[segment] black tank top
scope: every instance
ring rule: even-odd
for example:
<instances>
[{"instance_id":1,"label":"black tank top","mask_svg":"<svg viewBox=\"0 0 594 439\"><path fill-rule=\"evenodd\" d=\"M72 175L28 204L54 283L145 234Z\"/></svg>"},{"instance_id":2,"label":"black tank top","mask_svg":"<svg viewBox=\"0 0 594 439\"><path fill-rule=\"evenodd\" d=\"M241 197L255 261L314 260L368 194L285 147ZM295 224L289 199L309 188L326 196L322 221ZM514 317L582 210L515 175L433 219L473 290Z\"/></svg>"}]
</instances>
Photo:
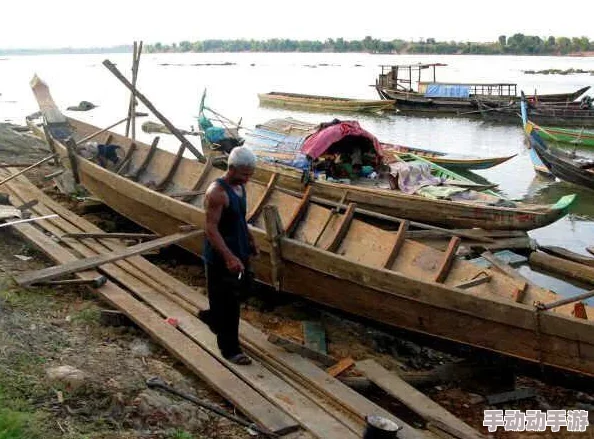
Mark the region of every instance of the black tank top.
<instances>
[{"instance_id":1,"label":"black tank top","mask_svg":"<svg viewBox=\"0 0 594 439\"><path fill-rule=\"evenodd\" d=\"M246 194L245 187L241 185L242 193L242 197L238 196L231 186L223 178L219 178L215 181L226 191L229 201L228 206L224 207L218 225L218 229L226 244L233 254L243 262L247 262L251 253L249 243L248 227L246 219ZM203 257L206 263L213 264L225 263L223 258L206 238Z\"/></svg>"}]
</instances>

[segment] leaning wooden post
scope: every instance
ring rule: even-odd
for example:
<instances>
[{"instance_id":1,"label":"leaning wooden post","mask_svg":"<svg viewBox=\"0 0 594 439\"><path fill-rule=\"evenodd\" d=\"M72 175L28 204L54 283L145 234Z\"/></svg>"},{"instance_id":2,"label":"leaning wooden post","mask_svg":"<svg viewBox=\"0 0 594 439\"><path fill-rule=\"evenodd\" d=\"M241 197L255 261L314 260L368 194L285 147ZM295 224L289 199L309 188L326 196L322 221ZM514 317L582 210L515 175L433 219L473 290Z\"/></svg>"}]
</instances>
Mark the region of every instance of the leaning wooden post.
<instances>
[{"instance_id":1,"label":"leaning wooden post","mask_svg":"<svg viewBox=\"0 0 594 439\"><path fill-rule=\"evenodd\" d=\"M58 154L53 154L27 167L8 177L1 181L0 182L0 186L13 179L34 168L39 166L44 163L56 157L57 155Z\"/></svg>"},{"instance_id":2,"label":"leaning wooden post","mask_svg":"<svg viewBox=\"0 0 594 439\"><path fill-rule=\"evenodd\" d=\"M129 119L126 126L126 130L125 133L127 138L131 129L131 135L132 139L135 139L135 135L136 119L135 115L137 102L133 92L132 91L130 98L128 113ZM132 84L135 90L136 87L139 67L140 56L142 49L143 42L141 41L139 45L135 40L134 45L133 53L132 74Z\"/></svg>"},{"instance_id":3,"label":"leaning wooden post","mask_svg":"<svg viewBox=\"0 0 594 439\"><path fill-rule=\"evenodd\" d=\"M206 159L202 153L184 137L174 125L159 112L149 100L136 89L133 86L121 73L114 64L107 60L106 59L103 63L105 67L113 73L125 86L131 90L134 94L170 131L174 135L197 157L200 162L206 162Z\"/></svg>"},{"instance_id":4,"label":"leaning wooden post","mask_svg":"<svg viewBox=\"0 0 594 439\"><path fill-rule=\"evenodd\" d=\"M131 93L129 102L128 113L128 120L126 121L125 136L128 137L130 132L131 116L133 109L135 98L133 93ZM134 41L133 46L133 51L132 74L132 82L135 86L135 77L136 79L135 70L136 57L137 47L137 43L138 42Z\"/></svg>"},{"instance_id":5,"label":"leaning wooden post","mask_svg":"<svg viewBox=\"0 0 594 439\"><path fill-rule=\"evenodd\" d=\"M276 206L268 205L263 208L264 217L267 239L270 243L270 254L271 272L272 284L277 291L280 291L282 287L282 259L280 241L284 234L282 223Z\"/></svg>"},{"instance_id":6,"label":"leaning wooden post","mask_svg":"<svg viewBox=\"0 0 594 439\"><path fill-rule=\"evenodd\" d=\"M64 145L67 147L68 153L71 169L75 183L78 185L80 184L80 178L78 170L78 163L76 150L77 146L76 143L72 137L70 137L64 141Z\"/></svg>"}]
</instances>

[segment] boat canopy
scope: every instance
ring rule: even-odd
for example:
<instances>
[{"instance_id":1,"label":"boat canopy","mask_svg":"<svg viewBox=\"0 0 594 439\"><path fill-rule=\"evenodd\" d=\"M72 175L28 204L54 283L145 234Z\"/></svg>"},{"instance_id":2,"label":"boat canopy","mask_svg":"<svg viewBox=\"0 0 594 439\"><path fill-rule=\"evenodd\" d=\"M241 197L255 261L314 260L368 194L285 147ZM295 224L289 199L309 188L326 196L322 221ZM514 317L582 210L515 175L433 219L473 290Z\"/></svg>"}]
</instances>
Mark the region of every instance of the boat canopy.
<instances>
[{"instance_id":1,"label":"boat canopy","mask_svg":"<svg viewBox=\"0 0 594 439\"><path fill-rule=\"evenodd\" d=\"M376 155L380 157L383 156L382 149L378 140L375 136L362 128L357 121L341 121L336 119L328 124L321 124L319 129L305 140L301 148L301 152L314 160L325 154L330 153L339 153L343 150L355 144L365 151L374 150Z\"/></svg>"}]
</instances>

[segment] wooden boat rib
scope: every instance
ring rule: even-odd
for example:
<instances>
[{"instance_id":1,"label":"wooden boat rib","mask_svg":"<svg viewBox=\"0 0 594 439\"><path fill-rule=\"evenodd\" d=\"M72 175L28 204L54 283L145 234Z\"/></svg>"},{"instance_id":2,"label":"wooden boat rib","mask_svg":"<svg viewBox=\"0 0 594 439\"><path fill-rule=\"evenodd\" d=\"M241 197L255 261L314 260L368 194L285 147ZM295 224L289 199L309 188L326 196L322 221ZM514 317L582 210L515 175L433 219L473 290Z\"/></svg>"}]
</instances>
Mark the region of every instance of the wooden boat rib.
<instances>
[{"instance_id":1,"label":"wooden boat rib","mask_svg":"<svg viewBox=\"0 0 594 439\"><path fill-rule=\"evenodd\" d=\"M363 112L376 112L394 109L395 101L385 100L369 100L322 96L292 93L276 92L269 92L271 93L257 94L261 105L271 105L281 107L315 110L340 111Z\"/></svg>"},{"instance_id":2,"label":"wooden boat rib","mask_svg":"<svg viewBox=\"0 0 594 439\"><path fill-rule=\"evenodd\" d=\"M574 305L568 304L546 311L538 311L532 304L536 301L549 303L559 298L553 292L528 284L522 297L517 296L518 281L498 271L480 267L414 241L354 219L348 214L332 211L281 191L274 185L267 186L254 181L247 184L248 212L255 212L251 228L262 253L253 263L257 280L269 284L274 282L271 244L265 231L263 211L273 205L277 209L283 229L292 228L292 236L279 238L282 267L278 280L283 290L316 302L396 327L400 327L550 366L594 376L594 325L591 321L571 316ZM183 157L166 189L162 192L147 188L151 181L163 179L177 162L175 154L158 149L137 183L78 155L76 159L80 180L87 189L121 214L158 234L168 234L187 223L204 228L205 218L201 195L185 203L168 195L172 192L196 188L196 182L203 182L198 189L204 189L224 171ZM142 166L151 147L136 141L136 149L131 155L131 169ZM44 83L37 79L31 83L41 108L48 108L49 91ZM77 138L81 138L97 131L97 127L72 119L67 119ZM202 253L203 241L187 240L179 244L198 255ZM58 154L68 163L68 149L57 134L53 140ZM111 141L121 146L125 156L132 140L114 133ZM491 279L463 290L456 287L486 273ZM587 314L592 316L593 308L585 306ZM34 126L39 136L43 136L43 130ZM50 118L49 132L54 137ZM63 133L63 123L57 127ZM432 282L439 277L440 283Z\"/></svg>"}]
</instances>

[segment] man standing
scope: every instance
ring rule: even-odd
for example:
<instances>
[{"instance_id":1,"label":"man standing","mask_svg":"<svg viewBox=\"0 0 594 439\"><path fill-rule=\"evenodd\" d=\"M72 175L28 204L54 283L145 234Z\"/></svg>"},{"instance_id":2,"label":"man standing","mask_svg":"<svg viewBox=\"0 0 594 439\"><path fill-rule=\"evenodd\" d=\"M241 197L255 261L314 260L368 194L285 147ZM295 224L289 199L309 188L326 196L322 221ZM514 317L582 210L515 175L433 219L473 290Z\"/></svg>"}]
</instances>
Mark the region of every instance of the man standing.
<instances>
[{"instance_id":1,"label":"man standing","mask_svg":"<svg viewBox=\"0 0 594 439\"><path fill-rule=\"evenodd\" d=\"M217 343L223 357L236 364L246 365L251 363L251 359L242 352L239 344L238 333L240 314L240 300L249 286L250 275L249 266L250 255L259 253L246 221L246 193L245 186L255 170L256 159L253 153L247 147L237 147L232 150L228 158L228 168L226 173L212 183L207 190L205 198L206 218L204 259L206 268L207 285L210 309L200 312L199 316L217 336Z\"/></svg>"}]
</instances>

